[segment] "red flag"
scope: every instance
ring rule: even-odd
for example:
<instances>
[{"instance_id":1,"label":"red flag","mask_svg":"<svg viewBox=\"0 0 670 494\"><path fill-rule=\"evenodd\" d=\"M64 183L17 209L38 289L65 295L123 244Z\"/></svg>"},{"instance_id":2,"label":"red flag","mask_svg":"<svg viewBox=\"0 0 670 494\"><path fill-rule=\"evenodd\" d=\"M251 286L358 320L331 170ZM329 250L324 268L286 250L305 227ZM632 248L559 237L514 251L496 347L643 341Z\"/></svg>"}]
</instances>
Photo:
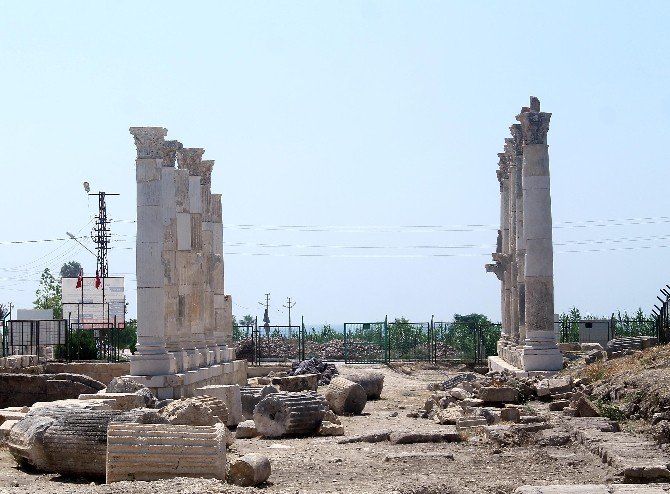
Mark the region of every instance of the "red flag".
<instances>
[{"instance_id":1,"label":"red flag","mask_svg":"<svg viewBox=\"0 0 670 494\"><path fill-rule=\"evenodd\" d=\"M81 288L83 284L83 270L80 270L80 272L77 279L76 288Z\"/></svg>"},{"instance_id":2,"label":"red flag","mask_svg":"<svg viewBox=\"0 0 670 494\"><path fill-rule=\"evenodd\" d=\"M101 280L99 276L99 272L97 269L96 272L95 287L97 290L100 286L101 282Z\"/></svg>"}]
</instances>

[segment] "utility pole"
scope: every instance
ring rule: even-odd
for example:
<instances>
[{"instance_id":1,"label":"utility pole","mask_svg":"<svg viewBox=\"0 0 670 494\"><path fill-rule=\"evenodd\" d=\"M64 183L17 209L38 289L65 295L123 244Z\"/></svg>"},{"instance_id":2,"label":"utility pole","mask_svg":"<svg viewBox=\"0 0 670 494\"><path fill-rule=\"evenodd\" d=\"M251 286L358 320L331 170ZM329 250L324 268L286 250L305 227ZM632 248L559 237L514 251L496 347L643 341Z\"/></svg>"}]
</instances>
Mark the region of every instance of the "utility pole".
<instances>
[{"instance_id":1,"label":"utility pole","mask_svg":"<svg viewBox=\"0 0 670 494\"><path fill-rule=\"evenodd\" d=\"M266 293L265 296L265 302L259 302L259 305L264 306L264 315L263 319L264 323L264 327L267 335L269 336L269 325L270 321L269 314L269 303L270 293Z\"/></svg>"},{"instance_id":2,"label":"utility pole","mask_svg":"<svg viewBox=\"0 0 670 494\"><path fill-rule=\"evenodd\" d=\"M291 310L296 304L297 303L291 301L291 297L287 297L287 304L282 306L288 309L288 338L290 339L292 338L291 317Z\"/></svg>"},{"instance_id":3,"label":"utility pole","mask_svg":"<svg viewBox=\"0 0 670 494\"><path fill-rule=\"evenodd\" d=\"M105 284L104 280L108 277L108 262L107 255L111 233L109 227L110 222L107 217L106 204L106 196L118 196L119 194L101 191L96 194L88 193L89 196L98 195L99 209L98 215L96 218L96 222L91 234L92 238L96 245L97 256L95 288L98 289L102 279L102 296L103 318L105 314ZM107 306L107 322L109 322L109 309Z\"/></svg>"}]
</instances>

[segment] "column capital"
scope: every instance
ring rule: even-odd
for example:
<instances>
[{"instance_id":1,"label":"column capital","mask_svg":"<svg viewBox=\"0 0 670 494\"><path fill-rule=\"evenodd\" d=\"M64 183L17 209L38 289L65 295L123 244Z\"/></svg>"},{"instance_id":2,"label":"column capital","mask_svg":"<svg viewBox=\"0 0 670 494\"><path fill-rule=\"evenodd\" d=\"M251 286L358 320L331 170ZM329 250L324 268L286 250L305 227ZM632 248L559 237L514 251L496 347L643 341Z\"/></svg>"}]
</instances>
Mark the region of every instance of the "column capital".
<instances>
[{"instance_id":1,"label":"column capital","mask_svg":"<svg viewBox=\"0 0 670 494\"><path fill-rule=\"evenodd\" d=\"M207 186L211 186L211 176L213 169L215 160L202 160L201 165L201 184Z\"/></svg>"},{"instance_id":2,"label":"column capital","mask_svg":"<svg viewBox=\"0 0 670 494\"><path fill-rule=\"evenodd\" d=\"M498 163L499 168L497 171L498 180L502 182L504 180L509 178L509 171L510 162L509 158L506 153L498 153L499 162Z\"/></svg>"},{"instance_id":3,"label":"column capital","mask_svg":"<svg viewBox=\"0 0 670 494\"><path fill-rule=\"evenodd\" d=\"M128 131L133 135L135 144L137 149L137 159L159 159L163 158L164 137L167 135L167 129L160 127L130 127Z\"/></svg>"},{"instance_id":4,"label":"column capital","mask_svg":"<svg viewBox=\"0 0 670 494\"><path fill-rule=\"evenodd\" d=\"M163 166L175 168L176 153L184 147L181 142L174 140L169 141L165 141L162 152L163 156Z\"/></svg>"},{"instance_id":5,"label":"column capital","mask_svg":"<svg viewBox=\"0 0 670 494\"><path fill-rule=\"evenodd\" d=\"M539 99L531 96L530 108L523 107L521 112L516 118L520 123L524 145L541 144L547 144L547 135L549 128L551 113L541 112Z\"/></svg>"},{"instance_id":6,"label":"column capital","mask_svg":"<svg viewBox=\"0 0 670 494\"><path fill-rule=\"evenodd\" d=\"M202 171L202 157L205 151L203 148L183 148L177 151L176 155L179 169L185 169L189 171L189 175L194 176L202 176L201 169Z\"/></svg>"}]
</instances>

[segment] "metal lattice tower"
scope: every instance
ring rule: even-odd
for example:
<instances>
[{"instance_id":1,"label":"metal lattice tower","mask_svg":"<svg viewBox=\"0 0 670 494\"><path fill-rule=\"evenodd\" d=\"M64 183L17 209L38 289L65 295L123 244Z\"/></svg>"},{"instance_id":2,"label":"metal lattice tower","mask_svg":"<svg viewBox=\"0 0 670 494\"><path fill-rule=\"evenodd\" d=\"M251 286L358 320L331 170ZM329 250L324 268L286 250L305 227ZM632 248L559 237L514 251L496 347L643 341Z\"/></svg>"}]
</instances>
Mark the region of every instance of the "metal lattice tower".
<instances>
[{"instance_id":1,"label":"metal lattice tower","mask_svg":"<svg viewBox=\"0 0 670 494\"><path fill-rule=\"evenodd\" d=\"M120 194L112 194L101 191L95 194L88 194L98 196L99 206L99 212L96 218L96 222L91 234L92 240L96 243L97 259L96 271L99 278L104 278L108 277L108 259L107 255L111 236L111 232L109 226L110 221L107 217L106 204L106 196L117 196Z\"/></svg>"}]
</instances>

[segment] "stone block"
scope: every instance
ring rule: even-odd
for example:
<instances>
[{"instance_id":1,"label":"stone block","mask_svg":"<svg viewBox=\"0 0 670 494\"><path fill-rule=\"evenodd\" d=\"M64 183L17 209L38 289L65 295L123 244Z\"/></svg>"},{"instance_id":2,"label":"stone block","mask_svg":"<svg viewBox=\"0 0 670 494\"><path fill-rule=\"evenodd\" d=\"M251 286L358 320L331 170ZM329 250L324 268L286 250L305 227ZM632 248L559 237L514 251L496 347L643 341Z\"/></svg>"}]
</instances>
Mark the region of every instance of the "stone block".
<instances>
[{"instance_id":1,"label":"stone block","mask_svg":"<svg viewBox=\"0 0 670 494\"><path fill-rule=\"evenodd\" d=\"M561 411L563 410L571 404L568 400L556 400L558 401L554 401L549 404L549 410L552 411Z\"/></svg>"},{"instance_id":2,"label":"stone block","mask_svg":"<svg viewBox=\"0 0 670 494\"><path fill-rule=\"evenodd\" d=\"M231 426L235 426L244 420L242 408L240 389L239 385L207 385L195 389L194 394L196 396L208 395L217 398L223 402L228 410L228 420L226 425Z\"/></svg>"},{"instance_id":3,"label":"stone block","mask_svg":"<svg viewBox=\"0 0 670 494\"><path fill-rule=\"evenodd\" d=\"M271 465L269 459L263 455L256 453L249 453L232 462L229 474L229 481L235 485L244 486L255 486L261 484L267 480L271 474Z\"/></svg>"},{"instance_id":4,"label":"stone block","mask_svg":"<svg viewBox=\"0 0 670 494\"><path fill-rule=\"evenodd\" d=\"M345 434L343 425L334 423L324 420L321 424L317 432L317 436L342 436Z\"/></svg>"},{"instance_id":5,"label":"stone block","mask_svg":"<svg viewBox=\"0 0 670 494\"><path fill-rule=\"evenodd\" d=\"M257 429L253 420L246 420L239 423L236 428L235 435L236 439L244 439L253 438L259 436Z\"/></svg>"},{"instance_id":6,"label":"stone block","mask_svg":"<svg viewBox=\"0 0 670 494\"><path fill-rule=\"evenodd\" d=\"M507 407L500 410L500 420L503 422L509 422L518 423L520 419L520 412L518 408L512 407L508 408Z\"/></svg>"},{"instance_id":7,"label":"stone block","mask_svg":"<svg viewBox=\"0 0 670 494\"><path fill-rule=\"evenodd\" d=\"M188 213L177 213L177 249L181 251L186 251L191 250L192 246L191 241L192 237L191 228L191 215Z\"/></svg>"},{"instance_id":8,"label":"stone block","mask_svg":"<svg viewBox=\"0 0 670 494\"><path fill-rule=\"evenodd\" d=\"M482 387L479 391L479 398L486 403L518 403L519 398L519 394L516 389L509 387Z\"/></svg>"},{"instance_id":9,"label":"stone block","mask_svg":"<svg viewBox=\"0 0 670 494\"><path fill-rule=\"evenodd\" d=\"M482 417L463 417L456 421L456 431L462 431L474 428L484 428L488 425L486 418Z\"/></svg>"},{"instance_id":10,"label":"stone block","mask_svg":"<svg viewBox=\"0 0 670 494\"><path fill-rule=\"evenodd\" d=\"M223 424L211 426L194 426L154 424L113 423L108 427L106 473L107 483L126 480L156 480L165 478L184 477L211 478L224 480L226 476L226 433Z\"/></svg>"},{"instance_id":11,"label":"stone block","mask_svg":"<svg viewBox=\"0 0 670 494\"><path fill-rule=\"evenodd\" d=\"M272 378L271 383L273 385L278 386L281 391L291 392L308 391L317 391L319 374L304 374L304 375L280 377Z\"/></svg>"},{"instance_id":12,"label":"stone block","mask_svg":"<svg viewBox=\"0 0 670 494\"><path fill-rule=\"evenodd\" d=\"M10 433L11 428L19 421L17 420L5 420L0 426L0 445L4 445Z\"/></svg>"},{"instance_id":13,"label":"stone block","mask_svg":"<svg viewBox=\"0 0 670 494\"><path fill-rule=\"evenodd\" d=\"M147 405L145 396L133 393L103 393L99 394L83 394L79 395L79 400L104 400L114 410L131 410L137 408L145 407Z\"/></svg>"}]
</instances>

